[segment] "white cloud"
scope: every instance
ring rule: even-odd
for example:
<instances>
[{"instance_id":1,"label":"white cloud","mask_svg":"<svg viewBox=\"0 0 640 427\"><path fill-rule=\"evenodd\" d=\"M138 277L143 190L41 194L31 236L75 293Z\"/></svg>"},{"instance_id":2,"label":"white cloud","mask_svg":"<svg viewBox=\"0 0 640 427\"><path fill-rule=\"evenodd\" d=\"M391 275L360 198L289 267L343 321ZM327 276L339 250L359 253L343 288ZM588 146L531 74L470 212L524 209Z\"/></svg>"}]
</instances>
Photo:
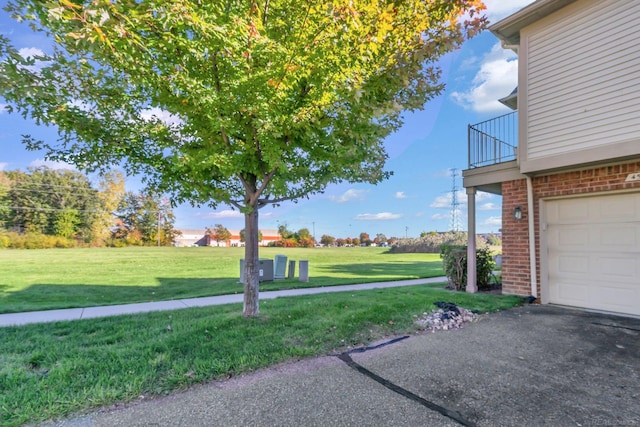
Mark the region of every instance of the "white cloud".
<instances>
[{"instance_id":1,"label":"white cloud","mask_svg":"<svg viewBox=\"0 0 640 427\"><path fill-rule=\"evenodd\" d=\"M19 55L26 59L33 57L40 56L44 56L45 54L41 49L33 47L28 47L30 48L22 48L18 50Z\"/></svg>"},{"instance_id":2,"label":"white cloud","mask_svg":"<svg viewBox=\"0 0 640 427\"><path fill-rule=\"evenodd\" d=\"M535 0L511 0L507 1L503 0L485 0L484 3L487 8L485 12L492 24L521 9L534 1Z\"/></svg>"},{"instance_id":3,"label":"white cloud","mask_svg":"<svg viewBox=\"0 0 640 427\"><path fill-rule=\"evenodd\" d=\"M451 209L452 205L452 193L447 193L437 197L430 205L431 208L444 209ZM468 197L465 190L461 190L456 191L456 197L458 205L466 205L468 201ZM476 203L482 202L493 198L494 197L491 193L481 192L477 192L475 197ZM485 205L489 205L498 206L491 203L485 203Z\"/></svg>"},{"instance_id":4,"label":"white cloud","mask_svg":"<svg viewBox=\"0 0 640 427\"><path fill-rule=\"evenodd\" d=\"M210 212L200 215L204 218L211 219L229 219L244 218L244 213L234 210L228 209L228 210Z\"/></svg>"},{"instance_id":5,"label":"white cloud","mask_svg":"<svg viewBox=\"0 0 640 427\"><path fill-rule=\"evenodd\" d=\"M446 169L438 170L434 172L433 171L433 176L436 177L446 177L450 178L452 175L452 169L450 168Z\"/></svg>"},{"instance_id":6,"label":"white cloud","mask_svg":"<svg viewBox=\"0 0 640 427\"><path fill-rule=\"evenodd\" d=\"M339 196L330 196L329 199L338 203L344 203L355 200L363 200L366 192L363 190L348 189L346 192Z\"/></svg>"},{"instance_id":7,"label":"white cloud","mask_svg":"<svg viewBox=\"0 0 640 427\"><path fill-rule=\"evenodd\" d=\"M472 86L467 90L463 92L453 92L451 95L452 100L466 109L484 113L506 111L507 107L498 102L498 99L507 96L517 85L517 56L513 51L503 49L499 42L493 46L491 51L482 59L480 69L476 74L472 81Z\"/></svg>"},{"instance_id":8,"label":"white cloud","mask_svg":"<svg viewBox=\"0 0 640 427\"><path fill-rule=\"evenodd\" d=\"M452 199L452 198L451 194L447 194L436 197L436 198L430 205L430 207L435 208L442 209L451 207Z\"/></svg>"},{"instance_id":9,"label":"white cloud","mask_svg":"<svg viewBox=\"0 0 640 427\"><path fill-rule=\"evenodd\" d=\"M161 121L168 126L178 125L182 124L182 120L177 116L168 112L157 107L154 107L143 110L140 115L143 119L148 121L155 117Z\"/></svg>"},{"instance_id":10,"label":"white cloud","mask_svg":"<svg viewBox=\"0 0 640 427\"><path fill-rule=\"evenodd\" d=\"M407 198L407 194L406 196L405 192L399 191L397 192L396 192L394 197L398 199L403 199Z\"/></svg>"},{"instance_id":11,"label":"white cloud","mask_svg":"<svg viewBox=\"0 0 640 427\"><path fill-rule=\"evenodd\" d=\"M433 208L444 209L450 209L452 206L452 193L447 193L437 197L429 206ZM465 190L458 190L456 193L456 200L458 204L467 204L467 196ZM481 193L478 193L477 197Z\"/></svg>"},{"instance_id":12,"label":"white cloud","mask_svg":"<svg viewBox=\"0 0 640 427\"><path fill-rule=\"evenodd\" d=\"M19 55L26 59L33 58L37 56L43 56L46 54L41 49L34 47L30 47L28 48L22 48L18 50ZM30 66L24 67L28 70L35 73L39 73L39 72L44 66L48 64L48 61L44 61L37 59L39 60L35 60L35 64Z\"/></svg>"},{"instance_id":13,"label":"white cloud","mask_svg":"<svg viewBox=\"0 0 640 427\"><path fill-rule=\"evenodd\" d=\"M441 213L437 213L431 216L432 221L433 220L441 220L450 219L450 215L448 214Z\"/></svg>"},{"instance_id":14,"label":"white cloud","mask_svg":"<svg viewBox=\"0 0 640 427\"><path fill-rule=\"evenodd\" d=\"M28 165L35 168L40 167L46 167L50 169L57 170L76 170L75 166L68 163L63 162L46 160L42 159L37 159L33 161Z\"/></svg>"},{"instance_id":15,"label":"white cloud","mask_svg":"<svg viewBox=\"0 0 640 427\"><path fill-rule=\"evenodd\" d=\"M0 114L1 114L7 111L5 108L7 105L8 104L1 104L0 102Z\"/></svg>"},{"instance_id":16,"label":"white cloud","mask_svg":"<svg viewBox=\"0 0 640 427\"><path fill-rule=\"evenodd\" d=\"M501 226L502 224L502 217L500 216L491 216L493 217L489 217L479 224L481 226Z\"/></svg>"},{"instance_id":17,"label":"white cloud","mask_svg":"<svg viewBox=\"0 0 640 427\"><path fill-rule=\"evenodd\" d=\"M388 212L380 212L382 213L370 214L371 213L360 214L355 217L356 220L370 221L383 220L393 220L401 218L403 216L400 214L396 214Z\"/></svg>"},{"instance_id":18,"label":"white cloud","mask_svg":"<svg viewBox=\"0 0 640 427\"><path fill-rule=\"evenodd\" d=\"M480 191L476 193L476 202L480 202L491 199L495 196L494 195L490 193ZM465 192L464 198L465 202L467 200L466 198L466 194Z\"/></svg>"},{"instance_id":19,"label":"white cloud","mask_svg":"<svg viewBox=\"0 0 640 427\"><path fill-rule=\"evenodd\" d=\"M5 169L8 165L8 163L6 162L0 162L0 171L6 170Z\"/></svg>"},{"instance_id":20,"label":"white cloud","mask_svg":"<svg viewBox=\"0 0 640 427\"><path fill-rule=\"evenodd\" d=\"M488 202L490 203L481 204L483 205L478 206L478 210L484 211L491 210L497 210L501 209L501 206L494 203Z\"/></svg>"}]
</instances>

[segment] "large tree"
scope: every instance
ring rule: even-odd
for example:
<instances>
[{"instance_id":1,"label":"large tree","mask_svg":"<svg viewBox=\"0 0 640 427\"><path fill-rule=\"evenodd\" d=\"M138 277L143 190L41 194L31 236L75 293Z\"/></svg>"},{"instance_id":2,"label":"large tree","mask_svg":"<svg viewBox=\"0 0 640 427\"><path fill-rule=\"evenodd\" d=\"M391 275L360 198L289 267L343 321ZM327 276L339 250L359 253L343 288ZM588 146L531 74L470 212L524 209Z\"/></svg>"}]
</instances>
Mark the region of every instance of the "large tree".
<instances>
[{"instance_id":1,"label":"large tree","mask_svg":"<svg viewBox=\"0 0 640 427\"><path fill-rule=\"evenodd\" d=\"M5 10L54 36L56 49L49 55L24 60L5 38L0 38L0 93L12 109L39 122L54 123L60 131L57 143L26 140L28 148L47 150L50 158L71 162L89 171L122 162L129 172L144 174L149 185L172 195L174 200L214 206L220 202L233 205L245 214L246 244L245 261L244 316L258 315L258 210L264 206L288 200L296 200L324 190L328 184L341 181L377 183L391 174L383 169L387 157L382 141L402 124L402 111L418 109L444 89L434 62L485 26L480 0L306 0L170 0L62 0L43 2L36 0L9 0Z\"/></svg>"},{"instance_id":2,"label":"large tree","mask_svg":"<svg viewBox=\"0 0 640 427\"><path fill-rule=\"evenodd\" d=\"M113 238L121 240L129 244L144 245L149 246L156 245L168 246L173 244L177 233L174 228L175 216L170 204L149 194L126 192L121 199L115 214L116 218L116 226L113 232Z\"/></svg>"},{"instance_id":3,"label":"large tree","mask_svg":"<svg viewBox=\"0 0 640 427\"><path fill-rule=\"evenodd\" d=\"M7 198L9 214L6 221L8 226L18 230L39 232L45 234L56 235L64 237L75 237L87 241L91 240L91 232L95 219L95 215L102 210L97 195L98 191L92 187L91 183L85 175L77 171L67 170L56 170L45 167L28 168L27 172L17 171L8 171L3 174L10 182L9 191Z\"/></svg>"},{"instance_id":4,"label":"large tree","mask_svg":"<svg viewBox=\"0 0 640 427\"><path fill-rule=\"evenodd\" d=\"M105 174L98 184L99 191L97 195L101 205L102 211L96 214L94 224L92 228L92 235L94 241L104 244L111 238L114 227L116 225L115 214L125 193L124 177L120 171L114 171Z\"/></svg>"},{"instance_id":5,"label":"large tree","mask_svg":"<svg viewBox=\"0 0 640 427\"><path fill-rule=\"evenodd\" d=\"M221 242L227 242L231 239L232 235L230 231L225 227L221 224L215 224L214 228L206 228L206 234L217 243L217 246L219 246Z\"/></svg>"}]
</instances>

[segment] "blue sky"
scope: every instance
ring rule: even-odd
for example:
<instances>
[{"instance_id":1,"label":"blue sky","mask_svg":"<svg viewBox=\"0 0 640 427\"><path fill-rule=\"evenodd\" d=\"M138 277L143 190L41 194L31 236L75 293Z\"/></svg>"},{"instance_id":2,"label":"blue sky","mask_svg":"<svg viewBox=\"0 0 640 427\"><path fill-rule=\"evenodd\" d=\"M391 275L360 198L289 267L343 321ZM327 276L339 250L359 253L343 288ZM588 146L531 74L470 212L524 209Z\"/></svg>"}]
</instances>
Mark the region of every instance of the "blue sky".
<instances>
[{"instance_id":1,"label":"blue sky","mask_svg":"<svg viewBox=\"0 0 640 427\"><path fill-rule=\"evenodd\" d=\"M451 169L457 169L458 222L461 230L466 230L466 195L462 186L461 170L467 167L467 124L480 122L510 111L496 100L507 95L517 85L517 61L514 53L501 48L498 41L488 30L464 44L461 49L446 56L440 63L446 88L444 94L427 104L423 111L405 115L405 125L385 142L390 158L386 167L395 173L390 179L377 185L343 183L330 186L325 192L298 203L285 202L276 208L266 207L260 211L260 229L273 229L282 224L293 230L308 228L318 239L324 234L340 237L354 237L365 231L372 236L382 232L388 237L415 237L424 231L445 231L451 229L452 182ZM22 134L29 134L36 138L50 140L57 138L55 128L38 126L18 115L5 112L0 98L0 170L25 169L30 166L71 167L67 165L48 162L42 153L27 151L20 142ZM215 210L206 207L194 208L186 205L175 207L177 228L202 229L219 223L230 229L244 229L243 216L225 205ZM10 19L6 12L0 10L0 33L7 37L26 54L48 45L46 39ZM501 228L501 197L480 192L477 198L477 232L495 232ZM495 22L529 4L533 0L485 0L490 22ZM127 178L127 189L139 190L138 178Z\"/></svg>"}]
</instances>

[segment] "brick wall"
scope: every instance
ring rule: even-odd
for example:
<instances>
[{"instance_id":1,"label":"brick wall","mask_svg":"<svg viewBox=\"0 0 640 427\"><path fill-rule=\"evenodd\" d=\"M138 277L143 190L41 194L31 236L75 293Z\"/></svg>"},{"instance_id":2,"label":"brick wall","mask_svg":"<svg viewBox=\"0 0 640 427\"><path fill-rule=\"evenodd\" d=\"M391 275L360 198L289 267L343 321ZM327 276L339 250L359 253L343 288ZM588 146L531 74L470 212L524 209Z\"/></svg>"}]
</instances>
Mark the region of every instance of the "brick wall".
<instances>
[{"instance_id":1,"label":"brick wall","mask_svg":"<svg viewBox=\"0 0 640 427\"><path fill-rule=\"evenodd\" d=\"M531 294L530 287L531 281L530 277L529 256L528 221L527 195L526 180L519 180L502 183L502 222L503 256L502 260L503 266L502 272L503 288L503 293L526 296ZM520 206L523 212L523 220L517 220L513 219L513 211L516 206Z\"/></svg>"},{"instance_id":2,"label":"brick wall","mask_svg":"<svg viewBox=\"0 0 640 427\"><path fill-rule=\"evenodd\" d=\"M502 273L503 287L503 293L526 296L531 295L531 278L529 260L528 217L526 179L502 183L502 197L503 269ZM640 173L640 160L632 162L548 175L533 178L535 232L536 246L536 255L540 252L539 244L540 240L539 231L539 200L543 198L587 194L594 194L635 188L640 189L640 181L630 182L625 182L626 177L632 173ZM523 213L523 219L519 221L513 219L513 211L516 206L521 206ZM538 297L540 296L540 259L539 254L536 258L537 269Z\"/></svg>"}]
</instances>

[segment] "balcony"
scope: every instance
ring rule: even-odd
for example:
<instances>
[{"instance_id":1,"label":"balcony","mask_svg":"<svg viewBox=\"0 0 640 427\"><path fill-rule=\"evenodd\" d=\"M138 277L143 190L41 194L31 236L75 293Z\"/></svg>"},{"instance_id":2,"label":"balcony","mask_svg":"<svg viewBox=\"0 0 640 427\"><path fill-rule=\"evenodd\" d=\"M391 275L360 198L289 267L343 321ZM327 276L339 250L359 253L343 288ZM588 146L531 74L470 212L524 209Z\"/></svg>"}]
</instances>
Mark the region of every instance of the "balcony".
<instances>
[{"instance_id":1,"label":"balcony","mask_svg":"<svg viewBox=\"0 0 640 427\"><path fill-rule=\"evenodd\" d=\"M518 142L518 120L517 111L512 112L492 119L468 126L468 137L469 169L493 165L515 160Z\"/></svg>"}]
</instances>

